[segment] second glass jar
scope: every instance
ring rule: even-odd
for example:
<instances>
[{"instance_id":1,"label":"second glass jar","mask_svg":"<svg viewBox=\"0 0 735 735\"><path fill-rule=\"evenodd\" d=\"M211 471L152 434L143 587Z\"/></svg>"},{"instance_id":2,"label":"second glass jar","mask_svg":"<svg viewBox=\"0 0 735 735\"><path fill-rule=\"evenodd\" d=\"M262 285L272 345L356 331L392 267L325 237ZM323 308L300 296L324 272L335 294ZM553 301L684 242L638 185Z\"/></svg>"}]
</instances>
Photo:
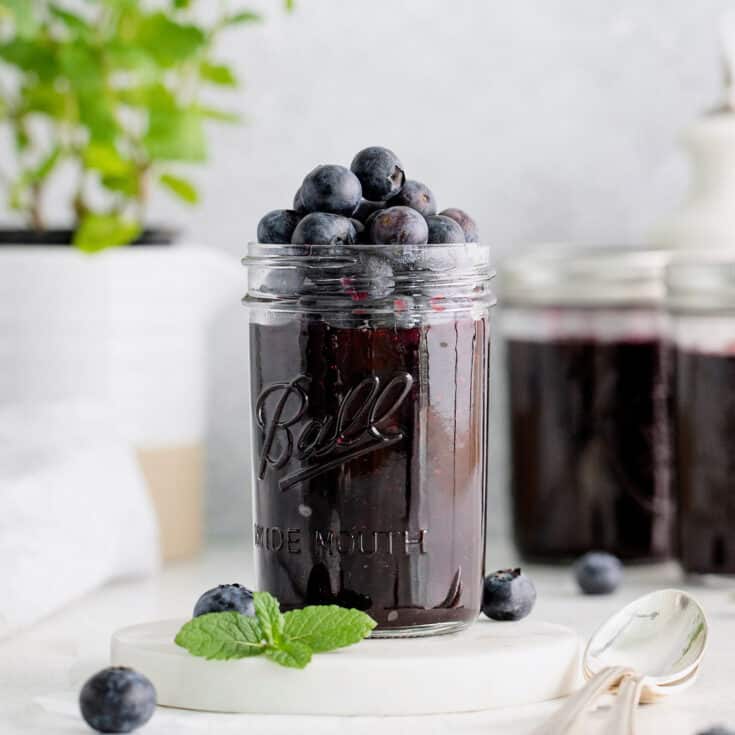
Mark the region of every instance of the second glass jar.
<instances>
[{"instance_id":1,"label":"second glass jar","mask_svg":"<svg viewBox=\"0 0 735 735\"><path fill-rule=\"evenodd\" d=\"M662 305L665 252L622 248L550 248L517 258L502 270L501 292L503 297L502 329L505 336L510 422L512 508L515 540L524 558L545 562L566 561L590 550L606 550L625 560L661 560L672 555L673 504L671 500L664 315Z\"/></svg>"}]
</instances>

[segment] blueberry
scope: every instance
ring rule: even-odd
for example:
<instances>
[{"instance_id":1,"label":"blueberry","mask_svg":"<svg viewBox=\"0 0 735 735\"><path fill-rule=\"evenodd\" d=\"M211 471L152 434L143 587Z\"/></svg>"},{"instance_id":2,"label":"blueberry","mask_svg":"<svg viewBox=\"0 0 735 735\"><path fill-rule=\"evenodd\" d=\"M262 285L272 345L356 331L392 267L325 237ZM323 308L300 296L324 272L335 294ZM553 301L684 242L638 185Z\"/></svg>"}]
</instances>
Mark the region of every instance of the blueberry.
<instances>
[{"instance_id":1,"label":"blueberry","mask_svg":"<svg viewBox=\"0 0 735 735\"><path fill-rule=\"evenodd\" d=\"M197 601L193 613L194 618L209 613L235 611L251 617L255 616L255 611L252 591L234 582L233 584L220 585L205 592Z\"/></svg>"},{"instance_id":2,"label":"blueberry","mask_svg":"<svg viewBox=\"0 0 735 735\"><path fill-rule=\"evenodd\" d=\"M426 218L428 226L428 242L432 244L453 243L465 243L465 238L464 233L460 225L455 221L447 216L437 215L431 215Z\"/></svg>"},{"instance_id":3,"label":"blueberry","mask_svg":"<svg viewBox=\"0 0 735 735\"><path fill-rule=\"evenodd\" d=\"M301 200L306 211L311 212L327 212L350 217L356 210L362 198L362 191L359 179L347 168L337 165L320 165L306 176L301 187Z\"/></svg>"},{"instance_id":4,"label":"blueberry","mask_svg":"<svg viewBox=\"0 0 735 735\"><path fill-rule=\"evenodd\" d=\"M144 725L151 719L156 707L156 691L151 682L143 675L131 669L123 667L110 667L98 672L85 683L80 693L79 704L82 716L90 727L102 733L128 733Z\"/></svg>"},{"instance_id":5,"label":"blueberry","mask_svg":"<svg viewBox=\"0 0 735 735\"><path fill-rule=\"evenodd\" d=\"M385 202L375 202L365 199L363 199L360 203L356 211L354 212L353 217L366 224L368 219L377 211L385 208Z\"/></svg>"},{"instance_id":6,"label":"blueberry","mask_svg":"<svg viewBox=\"0 0 735 735\"><path fill-rule=\"evenodd\" d=\"M483 590L482 611L489 618L500 621L516 621L525 618L533 609L536 599L536 590L531 580L523 574L519 568L498 571L485 577Z\"/></svg>"},{"instance_id":7,"label":"blueberry","mask_svg":"<svg viewBox=\"0 0 735 735\"><path fill-rule=\"evenodd\" d=\"M427 243L428 237L428 226L425 219L414 209L404 206L393 206L387 209L377 212L371 222L370 233L373 242L377 244L403 244L414 245Z\"/></svg>"},{"instance_id":8,"label":"blueberry","mask_svg":"<svg viewBox=\"0 0 735 735\"><path fill-rule=\"evenodd\" d=\"M298 213L302 215L307 213L302 198L302 189L300 186L299 188L294 196L293 201L292 209Z\"/></svg>"},{"instance_id":9,"label":"blueberry","mask_svg":"<svg viewBox=\"0 0 735 735\"><path fill-rule=\"evenodd\" d=\"M355 155L350 168L361 182L363 194L367 199L375 201L384 201L399 193L405 183L405 173L401 163L393 152L383 147L373 146L364 149Z\"/></svg>"},{"instance_id":10,"label":"blueberry","mask_svg":"<svg viewBox=\"0 0 735 735\"><path fill-rule=\"evenodd\" d=\"M476 223L472 217L462 210L457 208L448 208L439 213L440 215L448 217L458 223L461 227L464 233L465 241L469 243L475 243L479 242L479 238L478 229Z\"/></svg>"},{"instance_id":11,"label":"blueberry","mask_svg":"<svg viewBox=\"0 0 735 735\"><path fill-rule=\"evenodd\" d=\"M257 233L258 242L263 243L283 244L291 242L291 238L296 227L302 216L295 211L291 210L278 209L280 210L273 210L264 215L258 224Z\"/></svg>"},{"instance_id":12,"label":"blueberry","mask_svg":"<svg viewBox=\"0 0 735 735\"><path fill-rule=\"evenodd\" d=\"M305 216L298 224L292 237L292 244L320 244L324 245L353 244L356 239L356 232L352 222L349 218L334 214L322 212L315 212Z\"/></svg>"},{"instance_id":13,"label":"blueberry","mask_svg":"<svg viewBox=\"0 0 735 735\"><path fill-rule=\"evenodd\" d=\"M623 570L622 564L618 558L606 552L589 552L580 558L574 565L574 571L577 582L583 593L592 595L609 594L615 591L621 582Z\"/></svg>"},{"instance_id":14,"label":"blueberry","mask_svg":"<svg viewBox=\"0 0 735 735\"><path fill-rule=\"evenodd\" d=\"M436 202L433 194L427 186L415 180L407 180L399 193L388 201L388 206L407 206L419 212L425 217L436 214L437 211Z\"/></svg>"}]
</instances>

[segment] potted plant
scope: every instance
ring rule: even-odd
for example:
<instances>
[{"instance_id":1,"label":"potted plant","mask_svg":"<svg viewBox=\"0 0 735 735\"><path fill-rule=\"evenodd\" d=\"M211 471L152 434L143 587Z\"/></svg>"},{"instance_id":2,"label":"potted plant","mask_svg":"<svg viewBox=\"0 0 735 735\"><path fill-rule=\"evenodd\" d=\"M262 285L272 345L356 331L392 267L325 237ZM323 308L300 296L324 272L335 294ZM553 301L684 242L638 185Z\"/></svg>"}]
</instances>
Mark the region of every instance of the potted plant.
<instances>
[{"instance_id":1,"label":"potted plant","mask_svg":"<svg viewBox=\"0 0 735 735\"><path fill-rule=\"evenodd\" d=\"M7 0L0 5L0 62L3 84L0 88L0 125L12 151L4 151L3 161L13 160L13 169L0 172L9 208L25 225L0 230L0 336L4 367L0 374L0 402L95 400L107 404L122 431L136 447L160 517L164 555L183 556L198 547L201 535L201 507L205 324L215 305L239 292L239 268L223 256L205 248L169 246L175 230L147 226L146 206L152 186L162 187L188 205L198 202L197 188L175 167L206 161L208 124L237 122L237 116L206 102L208 88L236 88L234 69L216 59L217 40L228 30L260 20L256 13L218 3L219 15L205 24L197 20L195 0L171 0L167 3L130 0L90 0L72 5L48 0ZM66 187L70 228L50 228L45 212L51 184L58 205L57 180Z\"/></svg>"}]
</instances>

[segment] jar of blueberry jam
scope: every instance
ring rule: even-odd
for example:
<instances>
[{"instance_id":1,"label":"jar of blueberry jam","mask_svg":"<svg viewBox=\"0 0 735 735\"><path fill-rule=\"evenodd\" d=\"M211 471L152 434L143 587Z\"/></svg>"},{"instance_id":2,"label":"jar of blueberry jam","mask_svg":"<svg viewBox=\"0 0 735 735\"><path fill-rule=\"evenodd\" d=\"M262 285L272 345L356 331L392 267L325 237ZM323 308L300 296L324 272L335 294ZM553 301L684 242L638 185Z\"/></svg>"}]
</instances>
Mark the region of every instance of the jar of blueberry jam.
<instances>
[{"instance_id":1,"label":"jar of blueberry jam","mask_svg":"<svg viewBox=\"0 0 735 735\"><path fill-rule=\"evenodd\" d=\"M259 588L275 595L285 610L316 604L333 604L365 610L378 622L377 636L427 635L461 629L474 621L480 611L484 561L488 429L489 315L493 302L488 247L464 243L455 245L306 245L250 244L247 257L250 340L256 564Z\"/></svg>"},{"instance_id":2,"label":"jar of blueberry jam","mask_svg":"<svg viewBox=\"0 0 735 735\"><path fill-rule=\"evenodd\" d=\"M735 254L699 254L696 259L676 258L667 269L667 299L669 307L672 360L672 411L675 483L679 505L678 524L679 555L684 571L696 575L735 575L735 493L732 488L735 475Z\"/></svg>"},{"instance_id":3,"label":"jar of blueberry jam","mask_svg":"<svg viewBox=\"0 0 735 735\"><path fill-rule=\"evenodd\" d=\"M663 274L667 253L626 248L550 247L516 258L502 270L502 329L505 337L510 428L511 490L515 541L524 558L544 562L564 561L591 550L605 550L625 560L661 560L672 554L672 514L666 388L666 352L664 344Z\"/></svg>"}]
</instances>

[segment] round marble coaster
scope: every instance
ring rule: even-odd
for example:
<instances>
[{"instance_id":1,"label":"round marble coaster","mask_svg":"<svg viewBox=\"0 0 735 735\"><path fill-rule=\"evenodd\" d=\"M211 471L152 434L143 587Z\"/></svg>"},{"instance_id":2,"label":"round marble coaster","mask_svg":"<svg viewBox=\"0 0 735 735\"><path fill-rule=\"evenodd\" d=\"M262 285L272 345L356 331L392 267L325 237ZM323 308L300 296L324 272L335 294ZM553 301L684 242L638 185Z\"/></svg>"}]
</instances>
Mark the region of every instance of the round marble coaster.
<instances>
[{"instance_id":1,"label":"round marble coaster","mask_svg":"<svg viewBox=\"0 0 735 735\"><path fill-rule=\"evenodd\" d=\"M284 669L263 657L229 661L210 661L192 656L172 642L183 620L166 620L129 627L116 632L112 637L111 664L129 666L147 675L156 687L159 705L205 711L272 714L355 715L409 715L471 711L539 702L567 695L580 683L580 641L574 632L561 626L530 620L512 624L480 621L463 633L426 638L394 640L376 639L328 654L317 654L305 670Z\"/></svg>"}]
</instances>

